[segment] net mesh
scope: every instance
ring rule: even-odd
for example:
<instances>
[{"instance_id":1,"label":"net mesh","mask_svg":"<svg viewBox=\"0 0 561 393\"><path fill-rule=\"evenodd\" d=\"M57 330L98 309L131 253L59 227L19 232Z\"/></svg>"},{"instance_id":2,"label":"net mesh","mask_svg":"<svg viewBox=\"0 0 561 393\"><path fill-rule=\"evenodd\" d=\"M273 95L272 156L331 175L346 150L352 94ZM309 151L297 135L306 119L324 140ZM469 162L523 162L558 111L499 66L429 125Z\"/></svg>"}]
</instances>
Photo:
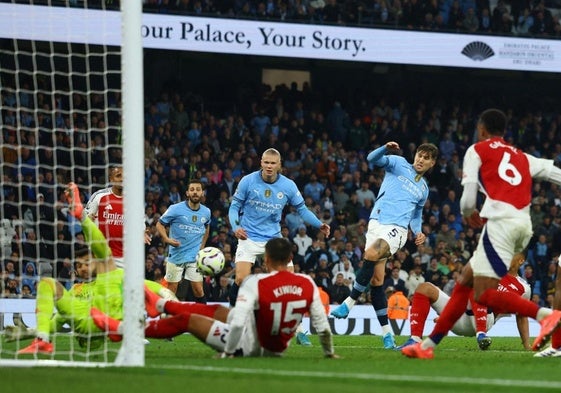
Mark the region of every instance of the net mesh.
<instances>
[{"instance_id":1,"label":"net mesh","mask_svg":"<svg viewBox=\"0 0 561 393\"><path fill-rule=\"evenodd\" d=\"M38 281L49 276L68 289L81 278L75 276L73 260L75 251L86 243L79 221L70 216L64 194L68 182L78 183L84 202L96 191L108 186L108 173L111 166L122 162L121 136L121 60L120 47L74 43L69 35L68 42L54 42L22 39L18 37L0 39L0 123L1 131L0 174L2 179L0 197L0 239L2 252L0 310L0 361L33 359L78 362L111 362L115 357L119 347L105 340L101 334L81 335L76 333L71 319L61 326L54 326L51 339L55 345L55 351L49 355L18 355L17 351L31 344L37 322L35 314ZM89 7L87 2L54 2L50 7ZM95 3L97 11L105 5Z\"/></svg>"}]
</instances>

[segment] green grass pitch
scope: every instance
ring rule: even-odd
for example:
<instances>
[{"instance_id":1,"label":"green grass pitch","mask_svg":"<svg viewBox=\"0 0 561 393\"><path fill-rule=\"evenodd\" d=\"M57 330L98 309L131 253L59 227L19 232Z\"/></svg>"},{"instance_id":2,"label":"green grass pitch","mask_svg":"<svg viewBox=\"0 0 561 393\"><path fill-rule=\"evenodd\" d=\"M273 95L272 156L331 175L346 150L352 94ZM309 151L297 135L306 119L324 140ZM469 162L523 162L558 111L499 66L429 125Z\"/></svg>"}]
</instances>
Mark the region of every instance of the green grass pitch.
<instances>
[{"instance_id":1,"label":"green grass pitch","mask_svg":"<svg viewBox=\"0 0 561 393\"><path fill-rule=\"evenodd\" d=\"M146 366L142 368L91 368L41 367L26 368L0 367L0 384L3 392L33 393L64 392L132 392L136 393L155 392L226 392L233 393L242 392L287 393L291 392L338 393L371 392L389 393L488 392L518 392L531 393L540 391L561 392L561 358L534 358L533 353L523 350L518 338L494 337L490 351L479 351L474 338L447 337L438 348L432 360L407 359L398 351L382 349L380 336L334 336L336 351L342 359L323 359L317 336L311 336L313 347L301 347L293 343L283 358L253 358L215 359L213 351L190 335L182 335L171 342L152 339L146 347ZM397 344L405 341L407 337L396 337ZM65 345L63 340L56 345Z\"/></svg>"}]
</instances>

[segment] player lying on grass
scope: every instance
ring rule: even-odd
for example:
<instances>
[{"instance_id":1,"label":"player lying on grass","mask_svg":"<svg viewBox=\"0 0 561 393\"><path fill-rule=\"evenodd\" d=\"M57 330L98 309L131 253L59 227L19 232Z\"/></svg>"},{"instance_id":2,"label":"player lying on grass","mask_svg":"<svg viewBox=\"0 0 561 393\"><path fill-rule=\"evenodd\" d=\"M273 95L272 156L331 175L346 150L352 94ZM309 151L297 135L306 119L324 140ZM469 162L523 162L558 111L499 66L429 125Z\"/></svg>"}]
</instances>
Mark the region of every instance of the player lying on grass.
<instances>
[{"instance_id":1,"label":"player lying on grass","mask_svg":"<svg viewBox=\"0 0 561 393\"><path fill-rule=\"evenodd\" d=\"M402 345L398 349L421 342L426 319L431 307L439 314L449 301L450 297L436 286L426 281L418 286L413 296L410 314L411 337ZM476 336L480 349L487 350L491 344L491 339L485 334L498 319L507 315L494 312L487 312L487 308L474 302L472 293L467 310L454 325L451 330L455 335L470 337ZM525 260L525 254L519 253L513 257L508 274L501 279L498 287L500 291L508 291L529 299L531 291L529 286L518 274L518 270ZM529 333L528 317L516 315L517 326L524 348L530 351L531 347Z\"/></svg>"},{"instance_id":2,"label":"player lying on grass","mask_svg":"<svg viewBox=\"0 0 561 393\"><path fill-rule=\"evenodd\" d=\"M193 304L166 300L146 291L146 305L149 316L154 317L164 312L171 316L167 318L149 321L145 330L145 336L151 338L167 338L188 332L220 353L222 357L246 356L280 356L288 347L305 313L309 312L312 324L318 332L322 348L326 357L333 358L339 357L334 353L331 330L322 304L317 286L309 276L290 272L287 265L291 260L291 245L285 238L274 238L266 242L265 248L264 263L268 272L249 276L240 287L236 304L232 310L218 305ZM98 327L107 331L113 340L120 334L121 324L119 320L92 309L92 316Z\"/></svg>"},{"instance_id":3,"label":"player lying on grass","mask_svg":"<svg viewBox=\"0 0 561 393\"><path fill-rule=\"evenodd\" d=\"M94 337L96 332L102 340L104 336L94 323L89 315L91 306L102 310L112 317L122 319L122 298L123 270L117 268L105 238L97 226L83 211L78 188L74 183L70 183L66 195L72 215L81 221L82 230L91 250L86 248L78 251L75 255L75 261L84 270L80 273L90 281L74 285L69 292L61 283L52 278L42 278L38 285L36 300L36 316L37 322L36 337L29 346L18 351L19 354L53 353L54 347L50 340L51 333L58 331L64 324L68 324L74 332L83 338ZM169 291L158 283L146 281L146 285L153 291L165 297L170 297Z\"/></svg>"},{"instance_id":4,"label":"player lying on grass","mask_svg":"<svg viewBox=\"0 0 561 393\"><path fill-rule=\"evenodd\" d=\"M522 151L511 145L504 139L507 127L507 116L501 110L490 108L481 113L477 125L478 141L467 149L464 157L462 185L463 189L460 201L461 213L470 227L482 229L477 246L455 285L450 300L442 312L432 332L420 343L403 348L402 353L407 357L429 359L434 358L434 348L440 343L464 312L472 289L476 301L494 310L531 317L540 323L540 330L532 345L532 350L539 350L548 342L551 336L561 325L561 311L539 306L530 300L498 290L498 283L507 273L513 256L527 247L533 235L530 211L534 178L539 181L546 180L561 186L561 170L555 166L553 161L535 157ZM477 208L479 190L486 196L480 213Z\"/></svg>"}]
</instances>

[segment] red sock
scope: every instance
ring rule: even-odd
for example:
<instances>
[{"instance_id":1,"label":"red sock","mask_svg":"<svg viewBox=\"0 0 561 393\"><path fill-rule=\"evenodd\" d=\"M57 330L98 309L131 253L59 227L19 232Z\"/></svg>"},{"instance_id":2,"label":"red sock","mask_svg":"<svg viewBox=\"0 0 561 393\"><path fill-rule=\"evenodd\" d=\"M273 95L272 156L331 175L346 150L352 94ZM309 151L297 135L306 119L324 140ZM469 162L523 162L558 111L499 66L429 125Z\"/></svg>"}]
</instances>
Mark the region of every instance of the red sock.
<instances>
[{"instance_id":1,"label":"red sock","mask_svg":"<svg viewBox=\"0 0 561 393\"><path fill-rule=\"evenodd\" d=\"M496 289L486 289L479 299L479 303L490 308L496 313L516 313L523 316L530 317L534 319L536 318L539 307L537 304L525 299L520 296L514 296L509 292L501 292Z\"/></svg>"},{"instance_id":2,"label":"red sock","mask_svg":"<svg viewBox=\"0 0 561 393\"><path fill-rule=\"evenodd\" d=\"M561 328L559 328L552 334L551 339L551 344L554 349L560 349L561 347Z\"/></svg>"},{"instance_id":3,"label":"red sock","mask_svg":"<svg viewBox=\"0 0 561 393\"><path fill-rule=\"evenodd\" d=\"M475 302L474 297L474 293L475 292L471 291L469 299L471 304L475 322L476 328L476 332L482 332L487 333L487 316L488 312L487 307Z\"/></svg>"},{"instance_id":4,"label":"red sock","mask_svg":"<svg viewBox=\"0 0 561 393\"><path fill-rule=\"evenodd\" d=\"M432 332L429 336L434 343L438 344L448 333L460 317L465 312L470 293L473 288L456 283L455 285L450 299L440 315Z\"/></svg>"},{"instance_id":5,"label":"red sock","mask_svg":"<svg viewBox=\"0 0 561 393\"><path fill-rule=\"evenodd\" d=\"M418 293L414 293L411 302L410 316L409 316L411 331L411 336L423 337L423 332L426 320L428 316L430 309L430 301L428 297L422 294Z\"/></svg>"},{"instance_id":6,"label":"red sock","mask_svg":"<svg viewBox=\"0 0 561 393\"><path fill-rule=\"evenodd\" d=\"M171 301L165 303L164 311L169 314L174 315L185 313L189 313L203 315L208 317L213 318L216 310L218 309L219 305L210 305L199 303L187 303Z\"/></svg>"},{"instance_id":7,"label":"red sock","mask_svg":"<svg viewBox=\"0 0 561 393\"><path fill-rule=\"evenodd\" d=\"M183 333L187 332L189 321L191 314L189 313L182 313L167 318L163 318L149 321L145 328L145 337L150 338L171 338Z\"/></svg>"}]
</instances>

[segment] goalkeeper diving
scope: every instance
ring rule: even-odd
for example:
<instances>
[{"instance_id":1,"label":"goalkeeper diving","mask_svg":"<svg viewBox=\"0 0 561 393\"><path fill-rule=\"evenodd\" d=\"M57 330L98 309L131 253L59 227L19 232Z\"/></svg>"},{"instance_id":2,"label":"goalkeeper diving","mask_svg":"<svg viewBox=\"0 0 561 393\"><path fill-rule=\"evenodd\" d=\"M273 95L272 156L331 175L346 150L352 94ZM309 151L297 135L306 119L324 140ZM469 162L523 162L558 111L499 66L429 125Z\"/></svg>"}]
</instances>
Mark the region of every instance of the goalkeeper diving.
<instances>
[{"instance_id":1,"label":"goalkeeper diving","mask_svg":"<svg viewBox=\"0 0 561 393\"><path fill-rule=\"evenodd\" d=\"M18 326L7 328L7 339L12 340L35 337L30 345L18 351L18 354L54 353L54 346L51 340L51 333L62 331L66 324L75 333L80 346L89 346L90 350L102 344L105 334L94 324L90 315L90 309L94 307L117 319L122 319L123 311L123 281L124 270L117 268L106 239L95 223L85 214L77 185L71 182L65 192L70 213L81 222L82 230L90 248L85 247L76 251L74 256L77 275L85 281L73 286L70 290L66 290L62 284L53 278L41 278L38 284L36 300L36 330ZM145 280L145 285L147 289L167 299L176 299L172 292L156 282Z\"/></svg>"}]
</instances>

